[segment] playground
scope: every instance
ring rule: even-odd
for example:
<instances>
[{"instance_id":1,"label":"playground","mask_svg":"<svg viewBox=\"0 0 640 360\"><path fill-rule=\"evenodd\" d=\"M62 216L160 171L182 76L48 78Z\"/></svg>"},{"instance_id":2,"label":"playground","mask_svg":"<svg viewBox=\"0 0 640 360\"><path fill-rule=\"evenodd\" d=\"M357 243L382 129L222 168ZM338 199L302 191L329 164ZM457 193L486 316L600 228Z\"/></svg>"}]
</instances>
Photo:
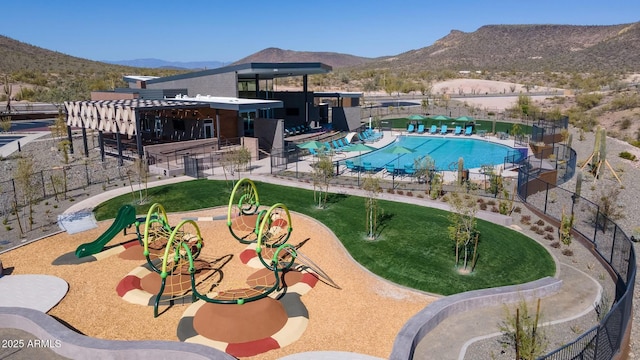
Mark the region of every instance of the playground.
<instances>
[{"instance_id":1,"label":"playground","mask_svg":"<svg viewBox=\"0 0 640 360\"><path fill-rule=\"evenodd\" d=\"M217 348L243 358L275 359L294 353L328 349L355 352L384 358L389 355L396 335L409 318L437 298L399 287L373 276L352 260L335 236L323 225L310 218L287 210L285 205L261 206L262 212L243 207L244 216L230 216L230 207L220 207L185 213L172 213L170 204L154 206L146 217L138 213L136 221L140 233L147 238L147 253L139 242L135 226L128 227L125 234L121 229L131 222L131 214L118 214L117 219L100 222L98 228L71 235L62 233L14 250L3 256L3 261L14 266L13 274L48 274L62 278L70 284L68 294L49 313L80 333L96 338L120 340L166 340L196 342ZM273 286L278 274L278 267L284 274L281 286ZM203 301L193 302L192 282ZM164 292L154 312L156 293L160 287ZM264 239L263 251L256 251L256 239ZM157 225L163 222L171 225L165 234ZM202 277L189 280L188 271L198 272ZM154 243L160 236L170 241ZM94 240L101 240L106 246L97 246Z\"/></svg>"}]
</instances>

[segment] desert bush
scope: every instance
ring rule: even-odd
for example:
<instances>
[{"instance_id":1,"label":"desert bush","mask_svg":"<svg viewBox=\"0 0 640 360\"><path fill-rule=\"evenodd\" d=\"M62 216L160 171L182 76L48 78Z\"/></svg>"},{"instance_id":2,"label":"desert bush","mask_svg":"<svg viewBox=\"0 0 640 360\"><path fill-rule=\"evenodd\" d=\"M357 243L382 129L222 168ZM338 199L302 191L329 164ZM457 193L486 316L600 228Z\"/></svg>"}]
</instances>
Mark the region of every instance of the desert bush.
<instances>
[{"instance_id":1,"label":"desert bush","mask_svg":"<svg viewBox=\"0 0 640 360\"><path fill-rule=\"evenodd\" d=\"M554 231L554 229L551 225L547 225L547 227L546 225L544 229L546 232L550 232L550 233Z\"/></svg>"},{"instance_id":2,"label":"desert bush","mask_svg":"<svg viewBox=\"0 0 640 360\"><path fill-rule=\"evenodd\" d=\"M392 194L396 193L395 192L394 189L390 188L388 188L387 191L387 193Z\"/></svg>"},{"instance_id":3,"label":"desert bush","mask_svg":"<svg viewBox=\"0 0 640 360\"><path fill-rule=\"evenodd\" d=\"M398 190L396 193L399 195L404 195L404 191L402 190Z\"/></svg>"},{"instance_id":4,"label":"desert bush","mask_svg":"<svg viewBox=\"0 0 640 360\"><path fill-rule=\"evenodd\" d=\"M497 208L499 207L494 206L491 208L491 212L495 213L499 213L501 211Z\"/></svg>"},{"instance_id":5,"label":"desert bush","mask_svg":"<svg viewBox=\"0 0 640 360\"><path fill-rule=\"evenodd\" d=\"M409 190L406 194L406 196L412 197L413 195L414 194L410 191Z\"/></svg>"},{"instance_id":6,"label":"desert bush","mask_svg":"<svg viewBox=\"0 0 640 360\"><path fill-rule=\"evenodd\" d=\"M546 223L542 220L540 219L536 221L536 224L539 226L544 226L545 224Z\"/></svg>"},{"instance_id":7,"label":"desert bush","mask_svg":"<svg viewBox=\"0 0 640 360\"><path fill-rule=\"evenodd\" d=\"M496 202L493 200L489 200L488 202L487 200L487 205L492 206L496 205Z\"/></svg>"},{"instance_id":8,"label":"desert bush","mask_svg":"<svg viewBox=\"0 0 640 360\"><path fill-rule=\"evenodd\" d=\"M521 208L518 206L516 206L513 210L513 212L517 213L521 213Z\"/></svg>"},{"instance_id":9,"label":"desert bush","mask_svg":"<svg viewBox=\"0 0 640 360\"><path fill-rule=\"evenodd\" d=\"M588 110L598 106L598 105L602 99L603 95L596 93L588 93L576 95L575 99L578 106L584 110Z\"/></svg>"},{"instance_id":10,"label":"desert bush","mask_svg":"<svg viewBox=\"0 0 640 360\"><path fill-rule=\"evenodd\" d=\"M554 248L559 248L561 246L559 242L557 241L555 241L551 243L550 246Z\"/></svg>"},{"instance_id":11,"label":"desert bush","mask_svg":"<svg viewBox=\"0 0 640 360\"><path fill-rule=\"evenodd\" d=\"M548 233L547 233L544 238L544 239L552 241L554 240L554 236L552 234Z\"/></svg>"},{"instance_id":12,"label":"desert bush","mask_svg":"<svg viewBox=\"0 0 640 360\"><path fill-rule=\"evenodd\" d=\"M536 225L531 225L533 226L530 226L529 230L534 231L532 232L537 232L539 229L540 228Z\"/></svg>"},{"instance_id":13,"label":"desert bush","mask_svg":"<svg viewBox=\"0 0 640 360\"><path fill-rule=\"evenodd\" d=\"M479 197L477 200L477 203L481 204L485 202L483 198Z\"/></svg>"},{"instance_id":14,"label":"desert bush","mask_svg":"<svg viewBox=\"0 0 640 360\"><path fill-rule=\"evenodd\" d=\"M571 250L572 249L566 248L562 250L562 254L566 256L573 256L573 251Z\"/></svg>"},{"instance_id":15,"label":"desert bush","mask_svg":"<svg viewBox=\"0 0 640 360\"><path fill-rule=\"evenodd\" d=\"M531 216L529 215L523 215L521 218L520 222L523 224L527 225L530 224L531 218Z\"/></svg>"},{"instance_id":16,"label":"desert bush","mask_svg":"<svg viewBox=\"0 0 640 360\"><path fill-rule=\"evenodd\" d=\"M487 208L487 204L483 202L482 204L481 202L479 206L480 210L486 210Z\"/></svg>"},{"instance_id":17,"label":"desert bush","mask_svg":"<svg viewBox=\"0 0 640 360\"><path fill-rule=\"evenodd\" d=\"M619 157L624 159L632 161L636 161L637 159L635 155L627 151L624 151L619 153Z\"/></svg>"}]
</instances>

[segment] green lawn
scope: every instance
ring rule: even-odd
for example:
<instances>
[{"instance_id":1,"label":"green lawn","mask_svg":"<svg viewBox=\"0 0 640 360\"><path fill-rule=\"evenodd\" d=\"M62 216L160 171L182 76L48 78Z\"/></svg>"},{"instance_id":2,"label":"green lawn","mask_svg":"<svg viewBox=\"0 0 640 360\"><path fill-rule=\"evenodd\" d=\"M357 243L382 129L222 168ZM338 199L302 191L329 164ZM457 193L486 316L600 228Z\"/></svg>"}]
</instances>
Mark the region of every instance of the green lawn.
<instances>
[{"instance_id":1,"label":"green lawn","mask_svg":"<svg viewBox=\"0 0 640 360\"><path fill-rule=\"evenodd\" d=\"M312 191L257 182L256 186L258 190L261 204L268 205L283 203L291 210L311 216L330 228L358 262L373 272L398 284L433 293L448 295L471 290L522 283L553 275L555 271L554 261L541 245L517 232L482 220L477 221L480 234L479 259L475 271L470 275L459 275L455 269L453 245L447 234L448 219L445 211L397 202L379 201L384 213L378 242L365 240L365 217L364 198L337 194L330 195L328 207L320 210L314 206ZM195 180L148 189L151 202L160 202L168 212L175 212L227 205L231 190L231 184L224 181ZM132 195L128 194L110 200L96 207L95 211L98 221L113 218L120 206L134 202ZM151 204L137 207L137 214L145 214ZM319 264L323 263L321 259L314 259Z\"/></svg>"}]
</instances>

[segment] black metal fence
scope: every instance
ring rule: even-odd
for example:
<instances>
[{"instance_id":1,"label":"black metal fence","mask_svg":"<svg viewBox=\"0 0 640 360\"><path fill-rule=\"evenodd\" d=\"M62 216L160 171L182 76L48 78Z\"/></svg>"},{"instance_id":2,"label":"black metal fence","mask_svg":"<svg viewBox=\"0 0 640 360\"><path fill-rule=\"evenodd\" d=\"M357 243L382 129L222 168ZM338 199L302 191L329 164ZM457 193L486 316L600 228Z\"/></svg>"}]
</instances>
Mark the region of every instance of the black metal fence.
<instances>
[{"instance_id":1,"label":"black metal fence","mask_svg":"<svg viewBox=\"0 0 640 360\"><path fill-rule=\"evenodd\" d=\"M522 164L518 179L518 194L522 201L537 209L545 215L560 221L563 215L573 215L575 220L573 230L592 243L597 255L610 265L617 277L616 282L615 300L610 310L597 326L589 330L572 342L546 355L541 359L610 359L621 351L625 332L630 325L636 272L636 263L635 254L631 240L613 220L606 216L598 205L572 192L542 180L541 176L545 171L528 165L533 159L528 159ZM575 172L575 151L569 148L555 147L554 153L560 158L567 159L566 167L563 172L558 172L558 182L569 180Z\"/></svg>"},{"instance_id":2,"label":"black metal fence","mask_svg":"<svg viewBox=\"0 0 640 360\"><path fill-rule=\"evenodd\" d=\"M16 208L27 206L30 201L34 203L51 198L64 198L70 192L95 184L107 184L114 181L127 179L133 175L137 181L137 175L131 173L131 167L120 166L114 161L100 162L96 161L80 164L61 166L52 169L36 171L29 176L21 179L14 178L0 183L0 215L6 217Z\"/></svg>"}]
</instances>

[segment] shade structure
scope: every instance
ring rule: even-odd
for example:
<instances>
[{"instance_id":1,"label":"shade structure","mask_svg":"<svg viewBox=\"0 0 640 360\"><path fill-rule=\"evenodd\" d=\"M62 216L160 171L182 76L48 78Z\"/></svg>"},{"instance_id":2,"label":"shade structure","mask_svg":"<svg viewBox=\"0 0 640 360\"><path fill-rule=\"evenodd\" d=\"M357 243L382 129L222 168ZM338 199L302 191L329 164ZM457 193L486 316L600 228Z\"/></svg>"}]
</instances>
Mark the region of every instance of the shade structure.
<instances>
[{"instance_id":1,"label":"shade structure","mask_svg":"<svg viewBox=\"0 0 640 360\"><path fill-rule=\"evenodd\" d=\"M398 164L397 165L399 170L399 161L400 157L404 154L413 153L417 150L398 145L396 145L384 150L382 150L386 153L396 154L398 155L397 160Z\"/></svg>"},{"instance_id":2,"label":"shade structure","mask_svg":"<svg viewBox=\"0 0 640 360\"><path fill-rule=\"evenodd\" d=\"M411 115L406 119L413 120L417 120L419 121L428 119L427 117L422 115L416 114L412 115Z\"/></svg>"},{"instance_id":3,"label":"shade structure","mask_svg":"<svg viewBox=\"0 0 640 360\"><path fill-rule=\"evenodd\" d=\"M453 118L443 115L438 115L430 119L433 119L431 120L443 121L447 121L452 119Z\"/></svg>"},{"instance_id":4,"label":"shade structure","mask_svg":"<svg viewBox=\"0 0 640 360\"><path fill-rule=\"evenodd\" d=\"M296 145L300 148L307 149L316 149L316 150L320 149L325 148L325 145L322 143L318 141L313 140L300 144Z\"/></svg>"},{"instance_id":5,"label":"shade structure","mask_svg":"<svg viewBox=\"0 0 640 360\"><path fill-rule=\"evenodd\" d=\"M469 122L474 120L473 117L465 116L461 116L457 118L454 119L457 121Z\"/></svg>"}]
</instances>

